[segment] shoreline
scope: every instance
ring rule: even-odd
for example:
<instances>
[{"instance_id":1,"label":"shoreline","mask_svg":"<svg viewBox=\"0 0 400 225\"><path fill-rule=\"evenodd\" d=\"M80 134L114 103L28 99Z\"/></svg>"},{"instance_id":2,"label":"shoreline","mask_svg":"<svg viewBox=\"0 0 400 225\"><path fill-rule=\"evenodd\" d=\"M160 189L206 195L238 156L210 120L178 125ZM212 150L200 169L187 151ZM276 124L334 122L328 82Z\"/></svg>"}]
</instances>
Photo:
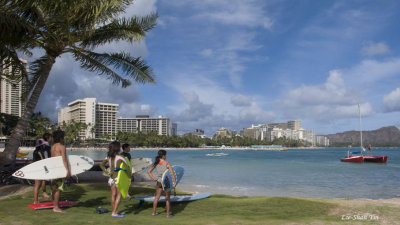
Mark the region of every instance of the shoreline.
<instances>
[{"instance_id":1,"label":"shoreline","mask_svg":"<svg viewBox=\"0 0 400 225\"><path fill-rule=\"evenodd\" d=\"M195 151L212 150L222 150L220 151L226 150L249 151L284 151L296 149L307 150L319 150L327 148L328 147L270 147L262 148L240 147L227 147L223 148L219 147L186 147L182 148L168 147L158 147L160 148L152 147L141 147L135 148L131 147L131 151L145 151L149 150L151 151L163 149L168 150L174 151L191 150ZM74 147L68 146L66 147L67 151L80 151L84 150L91 151L108 151L106 147L95 147L91 146L85 147ZM33 152L35 149L35 147L20 147L20 152ZM0 148L0 152L4 152L4 148Z\"/></svg>"}]
</instances>

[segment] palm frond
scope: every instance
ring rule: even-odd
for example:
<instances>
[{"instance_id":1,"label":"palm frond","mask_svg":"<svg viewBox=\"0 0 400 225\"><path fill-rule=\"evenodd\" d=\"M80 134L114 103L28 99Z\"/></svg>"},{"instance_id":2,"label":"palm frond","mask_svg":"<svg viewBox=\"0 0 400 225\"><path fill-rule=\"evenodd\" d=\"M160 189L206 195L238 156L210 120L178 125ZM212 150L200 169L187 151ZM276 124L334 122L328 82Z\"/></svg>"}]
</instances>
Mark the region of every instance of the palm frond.
<instances>
[{"instance_id":1,"label":"palm frond","mask_svg":"<svg viewBox=\"0 0 400 225\"><path fill-rule=\"evenodd\" d=\"M158 18L157 14L151 14L151 15L139 18L135 17L127 19L127 18L114 19L109 23L96 29L90 36L81 42L80 46L85 47L93 48L97 46L117 40L123 40L131 42L136 41L142 40L146 36L146 32L155 27L157 18Z\"/></svg>"},{"instance_id":2,"label":"palm frond","mask_svg":"<svg viewBox=\"0 0 400 225\"><path fill-rule=\"evenodd\" d=\"M82 51L81 49L71 48L70 48L66 50L73 54L75 59L79 62L81 67L91 72L96 72L99 76L106 75L107 79L111 80L113 84L117 85L121 83L122 88L123 87L127 87L132 83L128 80L123 78L117 73L112 70L105 65L90 53L93 53L88 51Z\"/></svg>"},{"instance_id":3,"label":"palm frond","mask_svg":"<svg viewBox=\"0 0 400 225\"><path fill-rule=\"evenodd\" d=\"M131 79L138 83L155 83L155 77L150 66L146 65L146 62L139 57L137 58L133 57L128 54L124 53L115 53L111 54L105 53L98 53L78 48L71 49L71 51L74 54L80 53L76 55L81 63L81 67L90 71L100 72L100 75L106 73L113 76L111 78L118 77L127 81ZM123 82L122 87L130 86L130 83L124 84ZM111 68L109 67L112 67L119 72L112 72ZM96 62L96 64L90 63L91 61ZM85 62L89 62L89 65L86 65ZM122 78L122 76L129 78L127 79ZM85 56L85 58L81 59L82 56ZM116 83L119 83L118 78ZM117 74L120 72L121 76ZM92 66L96 66L95 68Z\"/></svg>"},{"instance_id":4,"label":"palm frond","mask_svg":"<svg viewBox=\"0 0 400 225\"><path fill-rule=\"evenodd\" d=\"M142 57L133 57L126 53L113 53L103 58L103 55L96 56L107 65L113 65L115 69L122 70L122 73L127 76L131 79L138 83L155 83L155 76L150 66L147 65L145 61L140 58Z\"/></svg>"},{"instance_id":5,"label":"palm frond","mask_svg":"<svg viewBox=\"0 0 400 225\"><path fill-rule=\"evenodd\" d=\"M48 57L46 54L38 59L30 63L29 72L29 79L26 80L27 83L25 84L26 90L25 88L26 93L22 94L25 96L29 96L30 93L38 82L41 75L41 70L46 63L48 59Z\"/></svg>"},{"instance_id":6,"label":"palm frond","mask_svg":"<svg viewBox=\"0 0 400 225\"><path fill-rule=\"evenodd\" d=\"M17 52L13 49L3 45L2 47L0 44L0 68L4 68L0 70L0 74L1 78L3 78L7 80L14 81L18 82L23 79L28 79L28 73L26 69L26 64L19 59ZM8 70L3 70L3 69L7 69Z\"/></svg>"}]
</instances>

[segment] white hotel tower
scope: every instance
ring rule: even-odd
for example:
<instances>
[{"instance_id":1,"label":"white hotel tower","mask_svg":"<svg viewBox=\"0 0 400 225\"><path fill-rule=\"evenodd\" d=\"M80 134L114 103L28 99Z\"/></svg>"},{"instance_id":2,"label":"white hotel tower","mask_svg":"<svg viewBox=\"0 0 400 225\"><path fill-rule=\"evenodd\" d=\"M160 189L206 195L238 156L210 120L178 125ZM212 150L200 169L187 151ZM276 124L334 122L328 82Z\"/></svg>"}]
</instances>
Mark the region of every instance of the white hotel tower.
<instances>
[{"instance_id":1,"label":"white hotel tower","mask_svg":"<svg viewBox=\"0 0 400 225\"><path fill-rule=\"evenodd\" d=\"M23 113L25 107L22 101L22 94L24 90L24 83L22 80L18 81L13 81L5 79L3 75L0 79L0 112L16 116L21 117ZM7 67L3 65L0 69L0 72L3 74L11 75L12 69L11 67ZM27 61L23 59L19 59L24 63L27 71L28 70ZM20 71L16 70L14 75L19 75Z\"/></svg>"},{"instance_id":2,"label":"white hotel tower","mask_svg":"<svg viewBox=\"0 0 400 225\"><path fill-rule=\"evenodd\" d=\"M73 120L76 122L81 122L89 125L87 130L80 133L80 138L84 139L93 138L98 138L105 134L110 135L113 139L117 133L117 120L118 104L104 103L97 102L95 98L85 98L83 99L79 99L69 103L67 107L62 109L58 114L58 124L60 125L64 122L69 123L67 122ZM95 129L92 128L96 125Z\"/></svg>"}]
</instances>

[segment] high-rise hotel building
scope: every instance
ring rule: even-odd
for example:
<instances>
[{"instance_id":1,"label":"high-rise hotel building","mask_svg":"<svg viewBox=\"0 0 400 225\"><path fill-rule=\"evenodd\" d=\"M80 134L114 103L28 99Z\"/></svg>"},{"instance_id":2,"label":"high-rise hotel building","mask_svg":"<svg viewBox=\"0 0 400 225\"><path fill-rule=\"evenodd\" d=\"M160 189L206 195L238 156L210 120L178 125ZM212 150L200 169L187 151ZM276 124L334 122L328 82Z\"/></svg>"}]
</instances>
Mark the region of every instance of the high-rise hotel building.
<instances>
[{"instance_id":1,"label":"high-rise hotel building","mask_svg":"<svg viewBox=\"0 0 400 225\"><path fill-rule=\"evenodd\" d=\"M143 133L150 132L155 132L159 135L165 135L169 136L172 135L172 125L169 118L163 117L161 116L152 118L147 115L139 115L135 117L137 118L121 118L117 119L117 128L118 132L127 132L132 133L145 132Z\"/></svg>"},{"instance_id":2,"label":"high-rise hotel building","mask_svg":"<svg viewBox=\"0 0 400 225\"><path fill-rule=\"evenodd\" d=\"M118 104L103 103L97 102L96 98L86 98L82 99L79 99L69 103L67 107L62 109L58 114L58 122L61 126L63 122L67 123L72 120L76 122L81 122L87 124L88 128L84 131L79 134L80 138L84 139L93 138L99 138L104 135L108 135L112 137L112 138L116 136L117 132L117 120Z\"/></svg>"},{"instance_id":3,"label":"high-rise hotel building","mask_svg":"<svg viewBox=\"0 0 400 225\"><path fill-rule=\"evenodd\" d=\"M2 64L0 68L2 74L6 74L0 77L0 112L16 116L21 117L25 108L25 106L22 100L22 96L25 87L23 79L19 79L19 81L14 81L6 79L8 74L11 75L19 75L21 71L15 70L14 73L16 74L10 74L13 72L11 67L8 67ZM25 65L26 70L28 70L27 61L23 59L20 59Z\"/></svg>"}]
</instances>

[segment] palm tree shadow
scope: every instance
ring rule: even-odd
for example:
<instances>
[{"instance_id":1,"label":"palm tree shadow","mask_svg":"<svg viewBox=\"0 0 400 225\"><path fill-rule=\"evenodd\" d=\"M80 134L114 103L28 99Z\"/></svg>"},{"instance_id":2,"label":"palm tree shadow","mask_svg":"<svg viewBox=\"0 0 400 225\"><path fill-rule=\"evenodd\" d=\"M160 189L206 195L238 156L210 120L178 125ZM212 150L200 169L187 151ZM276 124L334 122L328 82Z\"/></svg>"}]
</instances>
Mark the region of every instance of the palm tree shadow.
<instances>
[{"instance_id":1,"label":"palm tree shadow","mask_svg":"<svg viewBox=\"0 0 400 225\"><path fill-rule=\"evenodd\" d=\"M61 198L59 199L65 199L71 201L78 201L82 196L86 194L87 190L86 190L80 186L72 184L73 185L67 185L64 187L64 191L61 192Z\"/></svg>"},{"instance_id":2,"label":"palm tree shadow","mask_svg":"<svg viewBox=\"0 0 400 225\"><path fill-rule=\"evenodd\" d=\"M76 201L78 202L76 206L74 207L95 207L99 205L109 204L109 201L106 201L107 197L106 196L96 197L98 198L89 199L85 201L79 201L83 196L87 194L88 190L78 185L72 184L67 186L66 185L65 191L63 191L61 195L61 199L64 199L70 201Z\"/></svg>"},{"instance_id":3,"label":"palm tree shadow","mask_svg":"<svg viewBox=\"0 0 400 225\"><path fill-rule=\"evenodd\" d=\"M105 201L106 199L106 197L98 197L98 198L86 200L87 201L80 202L75 206L79 207L83 207L90 208L95 207L101 205L109 204L109 201Z\"/></svg>"}]
</instances>

